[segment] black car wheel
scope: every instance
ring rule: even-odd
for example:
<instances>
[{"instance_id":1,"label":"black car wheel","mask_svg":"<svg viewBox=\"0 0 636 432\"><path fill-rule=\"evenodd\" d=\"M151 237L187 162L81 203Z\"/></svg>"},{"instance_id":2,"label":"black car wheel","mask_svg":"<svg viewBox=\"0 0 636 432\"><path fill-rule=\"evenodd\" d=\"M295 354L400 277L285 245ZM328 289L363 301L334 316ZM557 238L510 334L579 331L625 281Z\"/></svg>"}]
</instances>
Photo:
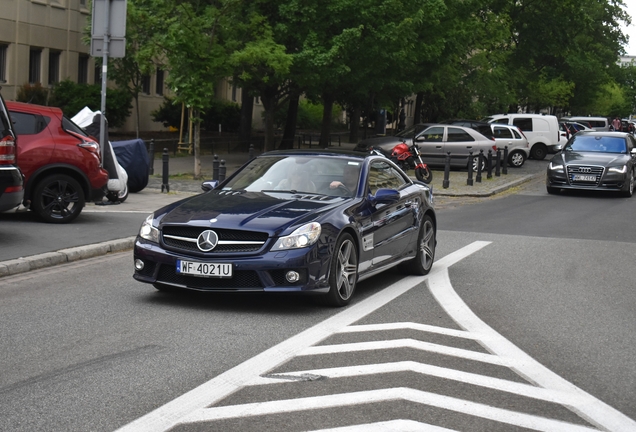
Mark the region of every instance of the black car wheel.
<instances>
[{"instance_id":1,"label":"black car wheel","mask_svg":"<svg viewBox=\"0 0 636 432\"><path fill-rule=\"evenodd\" d=\"M85 204L85 200L84 193L80 185L76 180L69 176L61 174L55 174L45 178L36 185L33 194L32 207L39 217L45 221L51 223L68 223L75 219L81 212Z\"/></svg>"},{"instance_id":2,"label":"black car wheel","mask_svg":"<svg viewBox=\"0 0 636 432\"><path fill-rule=\"evenodd\" d=\"M549 187L551 186L546 186L546 189L549 194L556 194L560 192L560 190L559 188Z\"/></svg>"},{"instance_id":3,"label":"black car wheel","mask_svg":"<svg viewBox=\"0 0 636 432\"><path fill-rule=\"evenodd\" d=\"M484 172L487 170L487 159L484 157L480 157L479 155L477 156L473 156L472 165L473 163L473 172L477 172L478 170L479 164L481 161L481 171Z\"/></svg>"},{"instance_id":4,"label":"black car wheel","mask_svg":"<svg viewBox=\"0 0 636 432\"><path fill-rule=\"evenodd\" d=\"M357 252L352 236L347 233L343 233L336 243L335 252L331 260L329 281L330 287L329 291L323 299L327 305L339 307L347 306L356 288L358 263Z\"/></svg>"},{"instance_id":5,"label":"black car wheel","mask_svg":"<svg viewBox=\"0 0 636 432\"><path fill-rule=\"evenodd\" d=\"M633 195L634 189L634 182L635 182L633 169L631 173L629 180L624 191L623 192L623 196L627 197L631 197Z\"/></svg>"},{"instance_id":6,"label":"black car wheel","mask_svg":"<svg viewBox=\"0 0 636 432\"><path fill-rule=\"evenodd\" d=\"M530 152L530 155L533 159L538 160L543 160L547 155L547 148L544 144L540 143L536 143L538 144L533 145Z\"/></svg>"},{"instance_id":7,"label":"black car wheel","mask_svg":"<svg viewBox=\"0 0 636 432\"><path fill-rule=\"evenodd\" d=\"M405 268L409 273L417 275L425 275L429 273L432 267L435 258L436 240L435 230L431 216L425 215L422 221L418 238L418 248L417 253L414 259L407 262Z\"/></svg>"},{"instance_id":8,"label":"black car wheel","mask_svg":"<svg viewBox=\"0 0 636 432\"><path fill-rule=\"evenodd\" d=\"M508 156L508 164L512 167L518 168L522 166L524 163L526 158L525 153L519 150L513 150Z\"/></svg>"}]
</instances>

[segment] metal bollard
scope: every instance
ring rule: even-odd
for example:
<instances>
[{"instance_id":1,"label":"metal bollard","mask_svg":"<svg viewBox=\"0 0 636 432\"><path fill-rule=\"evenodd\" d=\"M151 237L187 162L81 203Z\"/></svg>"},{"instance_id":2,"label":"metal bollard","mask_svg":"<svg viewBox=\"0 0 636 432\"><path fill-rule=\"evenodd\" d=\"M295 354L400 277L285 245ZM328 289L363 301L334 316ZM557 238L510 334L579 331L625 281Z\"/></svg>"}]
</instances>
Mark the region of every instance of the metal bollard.
<instances>
[{"instance_id":1,"label":"metal bollard","mask_svg":"<svg viewBox=\"0 0 636 432\"><path fill-rule=\"evenodd\" d=\"M252 160L254 157L254 145L252 144L249 145L249 150L248 155L249 159L247 160Z\"/></svg>"},{"instance_id":2,"label":"metal bollard","mask_svg":"<svg viewBox=\"0 0 636 432\"><path fill-rule=\"evenodd\" d=\"M154 139L151 139L149 143L148 155L149 157L149 175L153 175L154 173L154 152L155 154L154 145Z\"/></svg>"},{"instance_id":3,"label":"metal bollard","mask_svg":"<svg viewBox=\"0 0 636 432\"><path fill-rule=\"evenodd\" d=\"M169 193L169 186L168 182L169 176L169 156L168 149L164 148L162 156L163 167L161 191L164 192L164 190Z\"/></svg>"},{"instance_id":4,"label":"metal bollard","mask_svg":"<svg viewBox=\"0 0 636 432\"><path fill-rule=\"evenodd\" d=\"M504 151L502 163L502 173L505 175L507 175L507 170L508 152L508 148L506 145L504 148Z\"/></svg>"},{"instance_id":5,"label":"metal bollard","mask_svg":"<svg viewBox=\"0 0 636 432\"><path fill-rule=\"evenodd\" d=\"M495 172L495 176L498 177L500 176L500 171L501 153L501 149L499 148L497 148L496 161Z\"/></svg>"},{"instance_id":6,"label":"metal bollard","mask_svg":"<svg viewBox=\"0 0 636 432\"><path fill-rule=\"evenodd\" d=\"M482 163L481 163L484 159L483 153L483 149L481 149L479 155L479 161L480 161L477 167L477 173L475 181L479 183L481 183L482 177Z\"/></svg>"},{"instance_id":7,"label":"metal bollard","mask_svg":"<svg viewBox=\"0 0 636 432\"><path fill-rule=\"evenodd\" d=\"M491 179L492 177L492 151L490 148L488 151L488 160L487 175L487 179Z\"/></svg>"},{"instance_id":8,"label":"metal bollard","mask_svg":"<svg viewBox=\"0 0 636 432\"><path fill-rule=\"evenodd\" d=\"M445 159L444 177L443 184L443 188L448 188L449 186L449 182L450 164L451 156L450 158L451 153L447 152Z\"/></svg>"},{"instance_id":9,"label":"metal bollard","mask_svg":"<svg viewBox=\"0 0 636 432\"><path fill-rule=\"evenodd\" d=\"M225 179L226 175L226 171L225 160L221 160L220 162L219 173L219 179L218 177L219 182L223 182Z\"/></svg>"},{"instance_id":10,"label":"metal bollard","mask_svg":"<svg viewBox=\"0 0 636 432\"><path fill-rule=\"evenodd\" d=\"M473 162L474 164L473 157L473 152L469 150L469 155L468 172L467 185L469 186L473 186Z\"/></svg>"},{"instance_id":11,"label":"metal bollard","mask_svg":"<svg viewBox=\"0 0 636 432\"><path fill-rule=\"evenodd\" d=\"M218 180L219 178L219 164L218 155L215 154L213 158L213 180Z\"/></svg>"}]
</instances>

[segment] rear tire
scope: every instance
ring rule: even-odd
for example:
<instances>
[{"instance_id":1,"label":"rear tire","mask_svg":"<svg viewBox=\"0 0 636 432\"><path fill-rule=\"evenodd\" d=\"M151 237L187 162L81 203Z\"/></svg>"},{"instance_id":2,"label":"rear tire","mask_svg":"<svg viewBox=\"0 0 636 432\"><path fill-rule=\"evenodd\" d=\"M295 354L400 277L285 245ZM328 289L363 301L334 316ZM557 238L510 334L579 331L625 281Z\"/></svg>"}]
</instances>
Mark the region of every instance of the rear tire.
<instances>
[{"instance_id":1,"label":"rear tire","mask_svg":"<svg viewBox=\"0 0 636 432\"><path fill-rule=\"evenodd\" d=\"M79 183L73 178L67 175L61 174L55 174L44 178L34 188L32 200L32 208L44 222L60 224L71 222L80 214L85 204L84 192Z\"/></svg>"},{"instance_id":2,"label":"rear tire","mask_svg":"<svg viewBox=\"0 0 636 432\"><path fill-rule=\"evenodd\" d=\"M519 150L513 150L508 156L508 162L509 166L516 168L520 167L524 164L526 157L525 153Z\"/></svg>"},{"instance_id":3,"label":"rear tire","mask_svg":"<svg viewBox=\"0 0 636 432\"><path fill-rule=\"evenodd\" d=\"M547 147L542 143L538 143L534 145L533 145L530 152L530 155L533 159L538 160L543 160L547 155Z\"/></svg>"},{"instance_id":4,"label":"rear tire","mask_svg":"<svg viewBox=\"0 0 636 432\"><path fill-rule=\"evenodd\" d=\"M415 169L415 174L417 179L427 184L428 184L432 181L433 177L433 176L432 172L428 166L426 168L422 168L420 167Z\"/></svg>"},{"instance_id":5,"label":"rear tire","mask_svg":"<svg viewBox=\"0 0 636 432\"><path fill-rule=\"evenodd\" d=\"M432 267L435 258L436 238L435 228L432 219L429 215L424 215L418 236L417 251L415 258L405 263L404 269L410 273L416 275L425 275L429 273Z\"/></svg>"},{"instance_id":6,"label":"rear tire","mask_svg":"<svg viewBox=\"0 0 636 432\"><path fill-rule=\"evenodd\" d=\"M484 157L480 157L479 155L477 156L473 156L472 162L473 166L473 171L475 174L478 170L479 164L481 161L481 171L484 172L487 170L487 159Z\"/></svg>"}]
</instances>

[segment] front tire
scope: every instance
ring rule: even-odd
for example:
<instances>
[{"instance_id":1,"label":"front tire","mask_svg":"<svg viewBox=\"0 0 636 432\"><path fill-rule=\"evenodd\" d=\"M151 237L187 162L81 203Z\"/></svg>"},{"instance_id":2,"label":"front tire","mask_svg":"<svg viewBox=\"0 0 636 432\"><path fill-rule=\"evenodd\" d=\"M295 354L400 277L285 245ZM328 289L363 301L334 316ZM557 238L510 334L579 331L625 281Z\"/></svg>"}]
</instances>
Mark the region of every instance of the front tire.
<instances>
[{"instance_id":1,"label":"front tire","mask_svg":"<svg viewBox=\"0 0 636 432\"><path fill-rule=\"evenodd\" d=\"M347 233L343 233L337 241L332 260L331 259L329 281L330 289L323 299L326 304L335 307L342 307L348 305L355 290L357 280L358 260L356 247L352 236Z\"/></svg>"},{"instance_id":2,"label":"front tire","mask_svg":"<svg viewBox=\"0 0 636 432\"><path fill-rule=\"evenodd\" d=\"M553 194L551 195L558 194L560 190L560 189L548 186L546 186L546 191L547 189L548 194Z\"/></svg>"},{"instance_id":3,"label":"front tire","mask_svg":"<svg viewBox=\"0 0 636 432\"><path fill-rule=\"evenodd\" d=\"M44 222L60 224L72 222L81 212L85 204L84 192L79 183L73 178L67 175L61 174L55 174L45 178L38 183L34 189L33 195L32 208Z\"/></svg>"},{"instance_id":4,"label":"front tire","mask_svg":"<svg viewBox=\"0 0 636 432\"><path fill-rule=\"evenodd\" d=\"M628 197L632 197L634 190L634 185L635 181L634 176L634 172L632 169L631 173L630 178L626 186L626 190L622 191L623 196Z\"/></svg>"},{"instance_id":5,"label":"front tire","mask_svg":"<svg viewBox=\"0 0 636 432\"><path fill-rule=\"evenodd\" d=\"M418 236L417 251L415 258L407 262L403 269L407 270L410 273L416 275L425 275L429 273L432 267L435 258L436 240L436 233L432 218L428 215L424 215Z\"/></svg>"}]
</instances>

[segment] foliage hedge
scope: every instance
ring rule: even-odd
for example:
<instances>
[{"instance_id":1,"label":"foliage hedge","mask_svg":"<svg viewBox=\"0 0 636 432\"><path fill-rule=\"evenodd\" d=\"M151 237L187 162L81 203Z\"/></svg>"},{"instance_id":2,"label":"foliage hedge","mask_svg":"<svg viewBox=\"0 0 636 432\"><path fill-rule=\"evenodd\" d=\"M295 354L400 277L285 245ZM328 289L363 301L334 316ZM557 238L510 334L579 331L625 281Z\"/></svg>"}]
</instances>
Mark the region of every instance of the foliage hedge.
<instances>
[{"instance_id":1,"label":"foliage hedge","mask_svg":"<svg viewBox=\"0 0 636 432\"><path fill-rule=\"evenodd\" d=\"M203 113L201 127L206 130L211 131L218 131L218 125L221 124L222 131L227 132L237 132L240 125L240 106L235 103L217 99L213 99L210 104L210 107ZM153 121L162 123L164 127L173 127L178 129L180 127L182 107L180 103L175 103L174 98L164 97L164 102L159 108L151 113ZM186 117L183 122L187 121Z\"/></svg>"}]
</instances>

